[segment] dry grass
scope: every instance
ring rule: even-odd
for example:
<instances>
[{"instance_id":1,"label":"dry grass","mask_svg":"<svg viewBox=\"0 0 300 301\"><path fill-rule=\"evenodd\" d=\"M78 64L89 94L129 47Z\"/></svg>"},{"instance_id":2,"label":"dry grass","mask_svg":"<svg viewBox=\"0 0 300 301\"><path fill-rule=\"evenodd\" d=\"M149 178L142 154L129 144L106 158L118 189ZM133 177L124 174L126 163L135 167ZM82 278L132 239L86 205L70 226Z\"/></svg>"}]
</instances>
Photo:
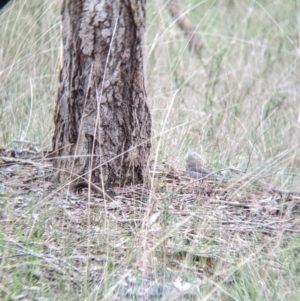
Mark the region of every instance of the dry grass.
<instances>
[{"instance_id":1,"label":"dry grass","mask_svg":"<svg viewBox=\"0 0 300 301\"><path fill-rule=\"evenodd\" d=\"M26 145L15 140L30 141L31 149L46 147L51 143L52 121L58 73L61 63L60 16L60 1L33 1L15 1L0 14L0 81L0 144L7 147L19 147L19 154L1 150L0 173L0 299L7 300L298 300L300 283L299 194L287 194L284 190L299 191L300 176L299 163L300 116L299 111L299 21L296 16L300 9L298 1L210 1L182 0L180 4L202 38L203 48L201 59L190 51L185 36L176 26L163 5L163 1L148 1L147 32L145 55L145 69L148 97L153 116L153 168L160 174L143 187L115 188L110 194L114 200L110 201L96 194L89 195L86 190L78 192L69 191L68 184L55 183L50 162L35 158L35 151L25 151ZM227 184L207 180L193 183L181 170L185 154L189 150L197 151L212 169L224 169L230 180ZM262 184L266 181L277 186L277 192ZM232 166L247 171L246 175L233 172Z\"/></svg>"},{"instance_id":2,"label":"dry grass","mask_svg":"<svg viewBox=\"0 0 300 301\"><path fill-rule=\"evenodd\" d=\"M166 164L157 166L155 172L154 186L151 190L148 185L113 189L109 193L112 201L93 193L89 198L86 189L79 191L69 190L67 186L55 184L52 179L53 171L49 162L37 157L31 150L18 152L1 150L2 209L1 216L2 282L2 296L3 300L18 299L39 299L115 300L246 300L238 294L249 294L248 300L276 300L275 294L281 299L289 282L298 287L300 278L293 279L299 267L296 255L299 245L300 223L299 196L295 194L276 193L260 183L250 184L246 177L232 178L229 183L219 183L211 180L195 181ZM291 291L288 295L289 300L295 298L299 292ZM279 285L278 291L273 291Z\"/></svg>"}]
</instances>

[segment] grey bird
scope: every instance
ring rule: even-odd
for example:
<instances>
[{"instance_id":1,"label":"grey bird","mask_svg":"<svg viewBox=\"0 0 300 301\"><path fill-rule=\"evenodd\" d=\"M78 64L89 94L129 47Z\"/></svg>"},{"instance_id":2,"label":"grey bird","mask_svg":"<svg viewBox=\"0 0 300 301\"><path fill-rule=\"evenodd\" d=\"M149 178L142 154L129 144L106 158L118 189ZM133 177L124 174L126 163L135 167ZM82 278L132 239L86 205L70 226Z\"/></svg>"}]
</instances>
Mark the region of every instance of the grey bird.
<instances>
[{"instance_id":1,"label":"grey bird","mask_svg":"<svg viewBox=\"0 0 300 301\"><path fill-rule=\"evenodd\" d=\"M204 178L210 176L220 180L226 181L228 179L227 178L220 175L212 172L203 166L199 160L198 157L197 153L193 152L189 152L187 156L186 163L185 168L186 166L186 173L192 177L196 179L199 179Z\"/></svg>"}]
</instances>

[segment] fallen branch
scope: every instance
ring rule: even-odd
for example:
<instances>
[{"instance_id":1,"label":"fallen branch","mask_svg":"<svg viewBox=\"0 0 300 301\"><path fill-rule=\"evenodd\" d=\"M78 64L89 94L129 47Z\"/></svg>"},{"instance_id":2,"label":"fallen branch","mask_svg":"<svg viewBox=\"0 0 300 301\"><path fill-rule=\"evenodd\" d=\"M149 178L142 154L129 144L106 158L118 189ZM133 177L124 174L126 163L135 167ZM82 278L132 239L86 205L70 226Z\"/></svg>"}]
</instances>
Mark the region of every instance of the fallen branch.
<instances>
[{"instance_id":1,"label":"fallen branch","mask_svg":"<svg viewBox=\"0 0 300 301\"><path fill-rule=\"evenodd\" d=\"M200 55L200 52L202 48L202 44L200 36L196 31L196 29L189 21L186 17L185 14L180 11L179 3L175 0L167 0L166 5L168 10L178 25L184 33L188 40L188 44L190 49Z\"/></svg>"}]
</instances>

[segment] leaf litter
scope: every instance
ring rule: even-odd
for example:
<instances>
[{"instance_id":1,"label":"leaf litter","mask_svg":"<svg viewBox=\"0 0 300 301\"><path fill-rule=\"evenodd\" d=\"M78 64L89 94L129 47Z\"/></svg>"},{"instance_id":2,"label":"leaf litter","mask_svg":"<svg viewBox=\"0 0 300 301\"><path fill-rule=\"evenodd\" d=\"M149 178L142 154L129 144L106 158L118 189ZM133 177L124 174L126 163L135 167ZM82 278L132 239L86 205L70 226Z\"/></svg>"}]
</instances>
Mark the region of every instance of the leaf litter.
<instances>
[{"instance_id":1,"label":"leaf litter","mask_svg":"<svg viewBox=\"0 0 300 301\"><path fill-rule=\"evenodd\" d=\"M107 197L93 191L89 194L87 186L70 191L70 185L59 185L55 180L51 160L47 153L21 149L2 149L0 151L0 224L4 242L11 249L0 257L8 259L16 257L33 257L41 261L34 269L31 277L38 280L43 279L55 290L59 290L58 279L64 281L66 291L76 291L81 294L87 285L93 287L92 294L99 295L104 300L155 300L159 299L172 300L196 300L200 290L212 288L211 279L224 283L231 283L230 269L235 264L237 255L257 254L263 249L272 249L276 244L300 235L300 193L284 191L243 175L237 176L227 182L223 182L207 179L194 181L182 171L164 163L155 165L152 161L150 172L154 179L150 184L111 188ZM41 286L36 289L23 290L22 295L42 300ZM33 251L33 244L38 245L38 251ZM193 276L190 281L186 276L187 273ZM22 232L16 237L16 229ZM12 280L8 277L7 286Z\"/></svg>"}]
</instances>

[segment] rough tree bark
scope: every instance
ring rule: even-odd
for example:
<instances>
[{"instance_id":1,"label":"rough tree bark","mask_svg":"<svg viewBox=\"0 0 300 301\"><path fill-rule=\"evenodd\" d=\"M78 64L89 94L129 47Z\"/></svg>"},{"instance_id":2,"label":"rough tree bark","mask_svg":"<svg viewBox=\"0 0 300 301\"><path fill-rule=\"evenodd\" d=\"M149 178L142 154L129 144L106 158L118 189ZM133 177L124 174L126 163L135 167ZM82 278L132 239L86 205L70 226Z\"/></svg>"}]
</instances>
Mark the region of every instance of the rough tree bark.
<instances>
[{"instance_id":1,"label":"rough tree bark","mask_svg":"<svg viewBox=\"0 0 300 301\"><path fill-rule=\"evenodd\" d=\"M150 150L151 118L146 101L143 73L143 45L145 10L145 0L64 0L62 11L63 26L62 30L63 40L63 65L60 75L60 85L58 93L54 119L55 123L55 132L53 138L53 149L56 155L54 166L59 172L59 179L85 179L104 186L119 185L130 183L141 183L144 177Z\"/></svg>"}]
</instances>

